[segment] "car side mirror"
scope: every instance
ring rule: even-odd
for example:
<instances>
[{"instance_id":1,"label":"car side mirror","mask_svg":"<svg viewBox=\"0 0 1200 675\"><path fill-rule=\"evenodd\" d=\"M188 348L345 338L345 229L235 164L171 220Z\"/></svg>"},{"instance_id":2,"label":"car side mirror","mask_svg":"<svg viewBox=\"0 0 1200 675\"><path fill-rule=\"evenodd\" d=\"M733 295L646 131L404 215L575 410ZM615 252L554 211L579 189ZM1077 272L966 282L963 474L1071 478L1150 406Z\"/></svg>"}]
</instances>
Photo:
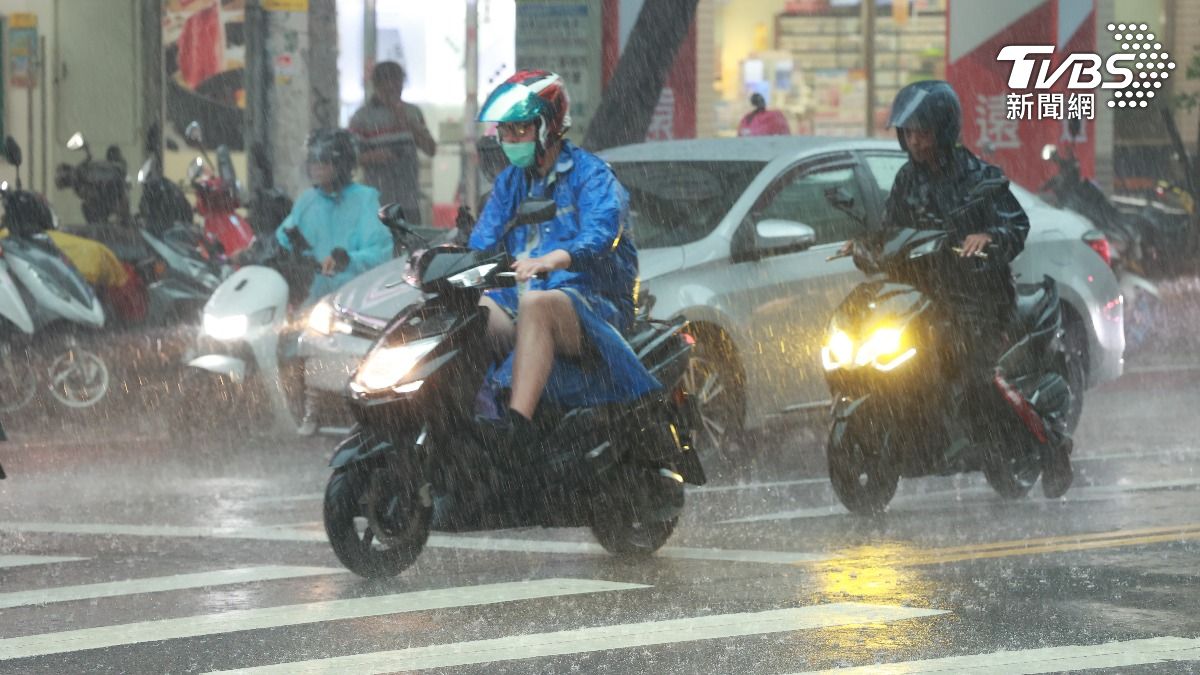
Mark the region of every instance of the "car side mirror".
<instances>
[{"instance_id":1,"label":"car side mirror","mask_svg":"<svg viewBox=\"0 0 1200 675\"><path fill-rule=\"evenodd\" d=\"M811 226L793 221L778 219L767 219L757 223L755 227L756 241L755 249L758 257L762 257L806 250L816 244L816 232Z\"/></svg>"}]
</instances>

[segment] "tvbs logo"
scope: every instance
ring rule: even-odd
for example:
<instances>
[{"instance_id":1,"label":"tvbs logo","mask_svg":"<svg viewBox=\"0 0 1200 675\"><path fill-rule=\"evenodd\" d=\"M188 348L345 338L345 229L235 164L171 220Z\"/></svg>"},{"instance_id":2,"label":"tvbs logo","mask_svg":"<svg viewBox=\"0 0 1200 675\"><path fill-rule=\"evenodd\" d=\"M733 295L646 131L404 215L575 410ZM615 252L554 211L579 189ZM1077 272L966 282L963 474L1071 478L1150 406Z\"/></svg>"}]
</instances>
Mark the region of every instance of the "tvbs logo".
<instances>
[{"instance_id":1,"label":"tvbs logo","mask_svg":"<svg viewBox=\"0 0 1200 675\"><path fill-rule=\"evenodd\" d=\"M1108 28L1120 44L1122 51L1111 55L1106 59L1095 53L1072 53L1055 68L1051 69L1055 48L1051 45L1012 45L1002 48L997 57L998 61L1012 63L1007 85L1013 90L1049 90L1066 77L1066 89L1145 89L1148 99L1153 97L1153 89L1158 89L1176 67L1161 44L1155 41L1146 24L1109 24Z\"/></svg>"}]
</instances>

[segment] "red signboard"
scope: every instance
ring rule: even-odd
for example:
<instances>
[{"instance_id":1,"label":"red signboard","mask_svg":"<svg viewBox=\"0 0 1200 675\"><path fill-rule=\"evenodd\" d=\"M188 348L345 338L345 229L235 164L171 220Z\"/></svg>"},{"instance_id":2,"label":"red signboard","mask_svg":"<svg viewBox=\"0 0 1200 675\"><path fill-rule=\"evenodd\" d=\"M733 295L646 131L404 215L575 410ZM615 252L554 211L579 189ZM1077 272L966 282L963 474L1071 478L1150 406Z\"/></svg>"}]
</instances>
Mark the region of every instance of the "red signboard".
<instances>
[{"instance_id":1,"label":"red signboard","mask_svg":"<svg viewBox=\"0 0 1200 675\"><path fill-rule=\"evenodd\" d=\"M1041 147L1051 143L1079 158L1085 176L1094 175L1094 117L1099 108L1085 109L1088 101L1098 101L1098 91L1066 90L1067 78L1061 78L1048 89L1010 89L1009 80L1012 62L996 60L1001 48L1011 45L1055 45L1049 68L1053 72L1072 53L1096 51L1094 0L1016 0L1004 3L980 3L969 0L951 0L948 9L948 51L947 78L959 95L964 109L963 142L974 152L1002 168L1013 181L1036 192L1057 170L1053 163L1041 161ZM1067 131L1070 117L1079 118L1081 134L1072 141Z\"/></svg>"}]
</instances>

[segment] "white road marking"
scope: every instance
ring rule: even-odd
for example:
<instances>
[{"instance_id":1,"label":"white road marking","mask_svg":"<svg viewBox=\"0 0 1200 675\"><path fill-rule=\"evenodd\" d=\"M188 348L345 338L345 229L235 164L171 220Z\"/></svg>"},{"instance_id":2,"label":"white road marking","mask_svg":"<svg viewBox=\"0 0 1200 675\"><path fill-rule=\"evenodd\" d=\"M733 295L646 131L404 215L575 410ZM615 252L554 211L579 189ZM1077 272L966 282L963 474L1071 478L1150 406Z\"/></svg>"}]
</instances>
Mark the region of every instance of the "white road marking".
<instances>
[{"instance_id":1,"label":"white road marking","mask_svg":"<svg viewBox=\"0 0 1200 675\"><path fill-rule=\"evenodd\" d=\"M87 558L73 557L51 556L23 555L0 555L0 568L5 568L46 564L65 562L71 562L87 560Z\"/></svg>"},{"instance_id":2,"label":"white road marking","mask_svg":"<svg viewBox=\"0 0 1200 675\"><path fill-rule=\"evenodd\" d=\"M344 573L348 570L321 567L283 566L261 566L168 576L136 579L24 591L0 593L0 609L16 607L148 593L210 587L214 586Z\"/></svg>"},{"instance_id":3,"label":"white road marking","mask_svg":"<svg viewBox=\"0 0 1200 675\"><path fill-rule=\"evenodd\" d=\"M787 487L828 483L828 478L823 477L781 481L763 482L726 485L717 485L713 486L707 485L687 489L688 493L701 493L699 494L733 491L768 489L778 487Z\"/></svg>"},{"instance_id":4,"label":"white road marking","mask_svg":"<svg viewBox=\"0 0 1200 675\"><path fill-rule=\"evenodd\" d=\"M1171 637L1164 637L1084 646L1070 646L1013 651L1004 651L988 654L965 656L809 672L801 675L907 675L921 673L971 673L975 675L1030 675L1090 669L1117 668L1149 664L1194 661L1200 660L1200 640Z\"/></svg>"},{"instance_id":5,"label":"white road marking","mask_svg":"<svg viewBox=\"0 0 1200 675\"><path fill-rule=\"evenodd\" d=\"M1167 373L1200 372L1200 365L1194 364L1183 364L1171 365L1138 366L1128 367L1123 369L1123 374L1146 374Z\"/></svg>"},{"instance_id":6,"label":"white road marking","mask_svg":"<svg viewBox=\"0 0 1200 675\"><path fill-rule=\"evenodd\" d=\"M439 668L610 650L853 625L891 622L940 615L945 611L894 606L851 603L841 603L757 612L729 614L586 628L412 648L281 664L223 672L245 675L298 675L351 672L361 675Z\"/></svg>"},{"instance_id":7,"label":"white road marking","mask_svg":"<svg viewBox=\"0 0 1200 675\"><path fill-rule=\"evenodd\" d=\"M186 526L157 526L75 523L38 523L0 522L0 531L34 532L64 534L165 537L182 537L309 542L325 542L328 538L323 530L289 529L272 526L249 528L213 528ZM595 543L529 539L457 536L451 535L430 535L427 547L464 550L529 553L549 553L587 555L609 555L602 547ZM828 555L802 552L745 550L706 548L664 547L655 554L663 558L773 564L790 564L800 561L818 561L828 559Z\"/></svg>"},{"instance_id":8,"label":"white road marking","mask_svg":"<svg viewBox=\"0 0 1200 675\"><path fill-rule=\"evenodd\" d=\"M645 585L577 579L546 579L418 591L374 597L325 601L267 608L243 610L155 621L149 621L4 639L0 639L0 660L22 658L166 640L385 615L448 608L481 605L587 593L649 588Z\"/></svg>"},{"instance_id":9,"label":"white road marking","mask_svg":"<svg viewBox=\"0 0 1200 675\"><path fill-rule=\"evenodd\" d=\"M1117 484L1073 487L1063 499L1067 501L1096 501L1108 495L1145 491L1200 487L1200 479L1180 479L1142 483ZM847 515L849 512L839 503L829 505L796 509L722 520L718 524L740 524ZM912 495L899 496L892 503L896 506L915 506L933 503L946 503L946 497L952 497L989 499L993 494L993 490L985 485L971 485L956 489L931 491ZM1027 504L1038 504L1034 499Z\"/></svg>"},{"instance_id":10,"label":"white road marking","mask_svg":"<svg viewBox=\"0 0 1200 675\"><path fill-rule=\"evenodd\" d=\"M307 494L253 497L242 499L243 503L252 504L283 503L292 502L315 501L323 501L324 497L324 493L308 493Z\"/></svg>"}]
</instances>

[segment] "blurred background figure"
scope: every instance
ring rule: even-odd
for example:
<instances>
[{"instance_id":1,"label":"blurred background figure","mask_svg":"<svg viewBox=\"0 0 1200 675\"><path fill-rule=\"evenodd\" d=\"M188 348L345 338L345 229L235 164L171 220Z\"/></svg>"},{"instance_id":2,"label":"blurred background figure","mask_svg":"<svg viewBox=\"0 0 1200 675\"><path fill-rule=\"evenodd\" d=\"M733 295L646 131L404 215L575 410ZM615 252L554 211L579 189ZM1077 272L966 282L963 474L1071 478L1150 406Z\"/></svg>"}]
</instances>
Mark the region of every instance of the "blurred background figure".
<instances>
[{"instance_id":1,"label":"blurred background figure","mask_svg":"<svg viewBox=\"0 0 1200 675\"><path fill-rule=\"evenodd\" d=\"M364 171L363 184L377 188L382 204L401 203L406 221L414 223L420 222L420 162L417 153L418 149L431 157L436 153L436 144L418 107L401 100L406 76L403 67L395 61L385 61L376 65L372 74L373 96L350 119L349 128L358 137L361 150L359 161Z\"/></svg>"},{"instance_id":2,"label":"blurred background figure","mask_svg":"<svg viewBox=\"0 0 1200 675\"><path fill-rule=\"evenodd\" d=\"M766 102L762 94L756 93L751 96L750 101L753 109L743 117L739 125L738 136L761 136L790 135L789 125L784 114L776 110L767 110Z\"/></svg>"}]
</instances>

